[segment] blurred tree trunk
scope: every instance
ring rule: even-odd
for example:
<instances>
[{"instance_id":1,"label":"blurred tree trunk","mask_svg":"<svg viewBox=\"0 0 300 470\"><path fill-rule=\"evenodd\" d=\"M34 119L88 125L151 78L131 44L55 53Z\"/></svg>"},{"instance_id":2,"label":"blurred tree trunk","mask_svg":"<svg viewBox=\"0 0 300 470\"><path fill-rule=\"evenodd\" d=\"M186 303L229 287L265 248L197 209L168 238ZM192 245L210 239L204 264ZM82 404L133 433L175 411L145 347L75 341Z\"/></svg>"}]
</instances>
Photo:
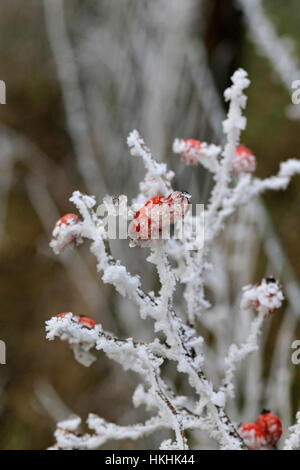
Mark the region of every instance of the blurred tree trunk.
<instances>
[{"instance_id":1,"label":"blurred tree trunk","mask_svg":"<svg viewBox=\"0 0 300 470\"><path fill-rule=\"evenodd\" d=\"M230 78L235 69L241 65L241 44L243 44L244 29L242 22L242 12L238 9L234 0L207 0L205 4L205 15L207 19L207 26L205 34L205 40L210 66L215 79L217 89L221 94L230 84Z\"/></svg>"}]
</instances>

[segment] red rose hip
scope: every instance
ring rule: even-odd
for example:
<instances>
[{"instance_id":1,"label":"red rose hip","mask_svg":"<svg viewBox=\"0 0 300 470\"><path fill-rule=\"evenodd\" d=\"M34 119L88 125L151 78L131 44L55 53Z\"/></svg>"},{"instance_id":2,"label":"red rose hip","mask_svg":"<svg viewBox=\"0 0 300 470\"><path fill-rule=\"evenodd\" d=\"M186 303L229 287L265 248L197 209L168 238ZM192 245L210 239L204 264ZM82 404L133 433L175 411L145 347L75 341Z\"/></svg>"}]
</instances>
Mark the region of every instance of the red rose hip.
<instances>
[{"instance_id":1,"label":"red rose hip","mask_svg":"<svg viewBox=\"0 0 300 470\"><path fill-rule=\"evenodd\" d=\"M79 321L80 324L90 329L92 329L96 326L96 322L92 319L88 317L84 316L80 316Z\"/></svg>"},{"instance_id":2,"label":"red rose hip","mask_svg":"<svg viewBox=\"0 0 300 470\"><path fill-rule=\"evenodd\" d=\"M258 450L266 444L266 435L262 428L258 425L253 423L243 423L238 430L238 433L245 443L249 450Z\"/></svg>"},{"instance_id":3,"label":"red rose hip","mask_svg":"<svg viewBox=\"0 0 300 470\"><path fill-rule=\"evenodd\" d=\"M256 422L257 426L258 424L264 432L266 436L267 444L272 445L270 446L275 446L279 440L282 434L282 423L279 417L268 410L263 410Z\"/></svg>"}]
</instances>

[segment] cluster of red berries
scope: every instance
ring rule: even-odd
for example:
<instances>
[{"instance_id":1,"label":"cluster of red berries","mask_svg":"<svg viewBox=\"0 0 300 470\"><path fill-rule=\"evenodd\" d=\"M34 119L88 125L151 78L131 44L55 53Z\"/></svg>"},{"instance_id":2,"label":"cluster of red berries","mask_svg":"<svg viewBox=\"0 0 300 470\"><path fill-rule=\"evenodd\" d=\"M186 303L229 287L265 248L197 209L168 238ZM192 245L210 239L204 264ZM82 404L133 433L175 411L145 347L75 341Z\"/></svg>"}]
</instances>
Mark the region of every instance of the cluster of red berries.
<instances>
[{"instance_id":1,"label":"cluster of red berries","mask_svg":"<svg viewBox=\"0 0 300 470\"><path fill-rule=\"evenodd\" d=\"M240 426L238 431L240 436L244 441L249 450L258 450L267 445L275 447L280 438L282 434L282 424L280 418L276 415L272 413L268 410L263 410L256 422L257 423L245 423Z\"/></svg>"},{"instance_id":2,"label":"cluster of red berries","mask_svg":"<svg viewBox=\"0 0 300 470\"><path fill-rule=\"evenodd\" d=\"M73 314L72 319L72 320L78 323L83 326L88 327L86 328L92 329L96 326L96 322L92 319L86 316L74 316ZM58 318L63 318L68 314L72 312L64 312L57 315L55 316Z\"/></svg>"},{"instance_id":3,"label":"cluster of red berries","mask_svg":"<svg viewBox=\"0 0 300 470\"><path fill-rule=\"evenodd\" d=\"M159 195L152 198L137 212L132 223L131 230L133 237L142 240L148 240L152 238L159 238L160 235L165 227L178 221L186 214L189 209L190 200L191 196L185 191L174 191L168 196Z\"/></svg>"},{"instance_id":4,"label":"cluster of red berries","mask_svg":"<svg viewBox=\"0 0 300 470\"><path fill-rule=\"evenodd\" d=\"M188 139L186 140L181 140L176 141L175 149L176 153L181 153L182 158L190 165L196 165L200 162L203 157L205 148L208 148L207 144L195 139ZM236 149L234 157L232 163L232 169L234 173L238 175L242 173L253 173L256 168L256 159L253 153L250 149L243 145L239 145Z\"/></svg>"}]
</instances>

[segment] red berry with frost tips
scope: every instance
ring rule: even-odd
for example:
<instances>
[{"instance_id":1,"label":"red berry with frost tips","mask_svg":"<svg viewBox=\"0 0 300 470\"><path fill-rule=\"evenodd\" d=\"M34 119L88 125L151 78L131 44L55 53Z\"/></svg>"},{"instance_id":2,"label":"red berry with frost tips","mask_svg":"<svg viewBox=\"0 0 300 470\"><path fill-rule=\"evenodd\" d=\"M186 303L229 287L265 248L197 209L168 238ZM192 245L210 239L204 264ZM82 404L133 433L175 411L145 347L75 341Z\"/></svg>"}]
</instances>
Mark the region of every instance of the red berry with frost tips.
<instances>
[{"instance_id":1,"label":"red berry with frost tips","mask_svg":"<svg viewBox=\"0 0 300 470\"><path fill-rule=\"evenodd\" d=\"M56 317L59 318L63 318L69 313L71 312L62 312L64 313L57 314Z\"/></svg>"},{"instance_id":2,"label":"red berry with frost tips","mask_svg":"<svg viewBox=\"0 0 300 470\"><path fill-rule=\"evenodd\" d=\"M258 450L266 444L266 435L262 428L256 424L252 423L244 423L239 427L238 432L240 436L243 440L248 449L253 450Z\"/></svg>"},{"instance_id":3,"label":"red berry with frost tips","mask_svg":"<svg viewBox=\"0 0 300 470\"><path fill-rule=\"evenodd\" d=\"M267 317L276 310L280 308L284 299L282 289L278 281L271 276L269 277L263 278L261 282L255 285L248 285L243 288L243 294L241 304L241 308L246 309L250 307L254 307L257 312Z\"/></svg>"},{"instance_id":4,"label":"red berry with frost tips","mask_svg":"<svg viewBox=\"0 0 300 470\"><path fill-rule=\"evenodd\" d=\"M186 145L190 147L190 148L197 149L197 150L201 148L201 144L202 145L200 141L195 139L188 139L184 141Z\"/></svg>"},{"instance_id":5,"label":"red berry with frost tips","mask_svg":"<svg viewBox=\"0 0 300 470\"><path fill-rule=\"evenodd\" d=\"M131 226L132 236L141 240L158 239L160 235L165 227L178 221L188 212L191 197L186 191L174 191L168 197L159 195L152 198L137 212Z\"/></svg>"},{"instance_id":6,"label":"red berry with frost tips","mask_svg":"<svg viewBox=\"0 0 300 470\"><path fill-rule=\"evenodd\" d=\"M81 234L82 230L82 221L81 217L75 214L69 213L66 214L57 221L54 229L52 234L53 238L50 244L56 254L57 254L61 251L68 246L74 246L79 244L82 242L82 238Z\"/></svg>"},{"instance_id":7,"label":"red berry with frost tips","mask_svg":"<svg viewBox=\"0 0 300 470\"><path fill-rule=\"evenodd\" d=\"M205 168L211 172L216 173L219 168L219 162L218 158L221 150L221 147L194 139L189 139L185 140L176 138L173 143L173 152L181 155L182 159L189 165L195 166L201 164Z\"/></svg>"},{"instance_id":8,"label":"red berry with frost tips","mask_svg":"<svg viewBox=\"0 0 300 470\"><path fill-rule=\"evenodd\" d=\"M68 225L68 226L72 224L77 223L80 221L81 221L81 217L75 214L71 213L67 213L56 222L56 226L60 227L63 225Z\"/></svg>"},{"instance_id":9,"label":"red berry with frost tips","mask_svg":"<svg viewBox=\"0 0 300 470\"><path fill-rule=\"evenodd\" d=\"M79 323L84 326L88 328L92 329L96 326L96 322L90 318L85 316L80 316L79 319Z\"/></svg>"},{"instance_id":10,"label":"red berry with frost tips","mask_svg":"<svg viewBox=\"0 0 300 470\"><path fill-rule=\"evenodd\" d=\"M234 159L233 157L232 168L233 170L237 175L243 173L252 173L255 171L256 167L256 159L253 153L250 149L243 145L239 145L236 149Z\"/></svg>"},{"instance_id":11,"label":"red berry with frost tips","mask_svg":"<svg viewBox=\"0 0 300 470\"><path fill-rule=\"evenodd\" d=\"M201 152L202 144L199 140L193 139L182 140L182 147L181 154L183 159L190 165L196 165L199 163L199 159L201 155Z\"/></svg>"},{"instance_id":12,"label":"red berry with frost tips","mask_svg":"<svg viewBox=\"0 0 300 470\"><path fill-rule=\"evenodd\" d=\"M261 427L265 434L267 443L272 446L275 446L279 440L282 434L282 423L279 417L268 410L263 410L256 422L257 425Z\"/></svg>"}]
</instances>

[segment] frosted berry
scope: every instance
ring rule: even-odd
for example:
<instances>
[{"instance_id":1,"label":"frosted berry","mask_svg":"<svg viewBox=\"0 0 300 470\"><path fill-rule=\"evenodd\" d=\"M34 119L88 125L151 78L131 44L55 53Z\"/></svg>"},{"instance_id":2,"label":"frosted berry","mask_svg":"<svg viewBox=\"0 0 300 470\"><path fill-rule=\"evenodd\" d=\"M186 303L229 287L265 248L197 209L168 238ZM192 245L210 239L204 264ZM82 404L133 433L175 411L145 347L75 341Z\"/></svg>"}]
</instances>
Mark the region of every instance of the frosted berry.
<instances>
[{"instance_id":1,"label":"frosted berry","mask_svg":"<svg viewBox=\"0 0 300 470\"><path fill-rule=\"evenodd\" d=\"M201 141L194 139L189 139L185 140L176 138L173 143L173 152L181 155L182 159L189 165L196 165L201 164L205 168L211 172L216 173L219 168L219 156L221 151L221 147Z\"/></svg>"},{"instance_id":2,"label":"frosted berry","mask_svg":"<svg viewBox=\"0 0 300 470\"><path fill-rule=\"evenodd\" d=\"M241 307L244 309L253 306L257 312L267 316L274 312L275 310L280 308L284 299L281 287L278 281L271 276L266 278L265 278L259 283L255 285L248 285L243 288L243 295L241 303Z\"/></svg>"},{"instance_id":3,"label":"frosted berry","mask_svg":"<svg viewBox=\"0 0 300 470\"><path fill-rule=\"evenodd\" d=\"M71 312L64 312L57 314L56 317L57 318L61 319L66 317L67 315L71 315L70 318L73 322L78 323L79 319L80 318L76 315L75 315Z\"/></svg>"},{"instance_id":4,"label":"frosted berry","mask_svg":"<svg viewBox=\"0 0 300 470\"><path fill-rule=\"evenodd\" d=\"M185 162L190 165L197 165L201 156L202 144L199 140L193 139L189 139L185 140L181 139L175 139L173 146L173 151L176 153L180 153Z\"/></svg>"},{"instance_id":5,"label":"frosted berry","mask_svg":"<svg viewBox=\"0 0 300 470\"><path fill-rule=\"evenodd\" d=\"M243 440L248 449L253 450L258 450L266 444L266 435L262 428L256 424L252 423L243 423L238 430L239 435Z\"/></svg>"},{"instance_id":6,"label":"frosted berry","mask_svg":"<svg viewBox=\"0 0 300 470\"><path fill-rule=\"evenodd\" d=\"M63 318L69 313L71 312L62 312L64 313L57 314L56 317L59 318Z\"/></svg>"},{"instance_id":7,"label":"frosted berry","mask_svg":"<svg viewBox=\"0 0 300 470\"><path fill-rule=\"evenodd\" d=\"M131 226L132 237L143 240L158 239L164 227L174 223L184 217L188 210L191 196L187 192L181 191L174 191L168 197L159 195L152 198L137 212Z\"/></svg>"},{"instance_id":8,"label":"frosted berry","mask_svg":"<svg viewBox=\"0 0 300 470\"><path fill-rule=\"evenodd\" d=\"M56 222L56 224L52 234L53 238L50 244L56 254L57 254L61 251L68 246L74 246L80 244L82 241L81 232L82 234L82 221L81 217L75 214L70 213L66 214Z\"/></svg>"},{"instance_id":9,"label":"frosted berry","mask_svg":"<svg viewBox=\"0 0 300 470\"><path fill-rule=\"evenodd\" d=\"M196 151L201 149L202 144L199 140L193 139L188 139L184 141L187 148L187 149L194 150Z\"/></svg>"},{"instance_id":10,"label":"frosted berry","mask_svg":"<svg viewBox=\"0 0 300 470\"><path fill-rule=\"evenodd\" d=\"M282 434L282 423L279 417L268 410L263 410L256 422L256 424L260 426L263 431L265 432L267 444L272 445L270 446L275 446L279 440Z\"/></svg>"},{"instance_id":11,"label":"frosted berry","mask_svg":"<svg viewBox=\"0 0 300 470\"><path fill-rule=\"evenodd\" d=\"M67 213L56 222L56 226L60 227L63 225L70 225L76 223L77 223L82 220L81 219L78 215L71 213Z\"/></svg>"},{"instance_id":12,"label":"frosted berry","mask_svg":"<svg viewBox=\"0 0 300 470\"><path fill-rule=\"evenodd\" d=\"M250 149L243 145L239 145L236 149L232 164L232 168L235 174L248 173L252 173L255 171L256 167L256 159L254 155Z\"/></svg>"},{"instance_id":13,"label":"frosted berry","mask_svg":"<svg viewBox=\"0 0 300 470\"><path fill-rule=\"evenodd\" d=\"M96 322L92 319L88 317L84 316L80 316L79 319L79 323L84 326L88 328L92 329L96 326Z\"/></svg>"}]
</instances>

